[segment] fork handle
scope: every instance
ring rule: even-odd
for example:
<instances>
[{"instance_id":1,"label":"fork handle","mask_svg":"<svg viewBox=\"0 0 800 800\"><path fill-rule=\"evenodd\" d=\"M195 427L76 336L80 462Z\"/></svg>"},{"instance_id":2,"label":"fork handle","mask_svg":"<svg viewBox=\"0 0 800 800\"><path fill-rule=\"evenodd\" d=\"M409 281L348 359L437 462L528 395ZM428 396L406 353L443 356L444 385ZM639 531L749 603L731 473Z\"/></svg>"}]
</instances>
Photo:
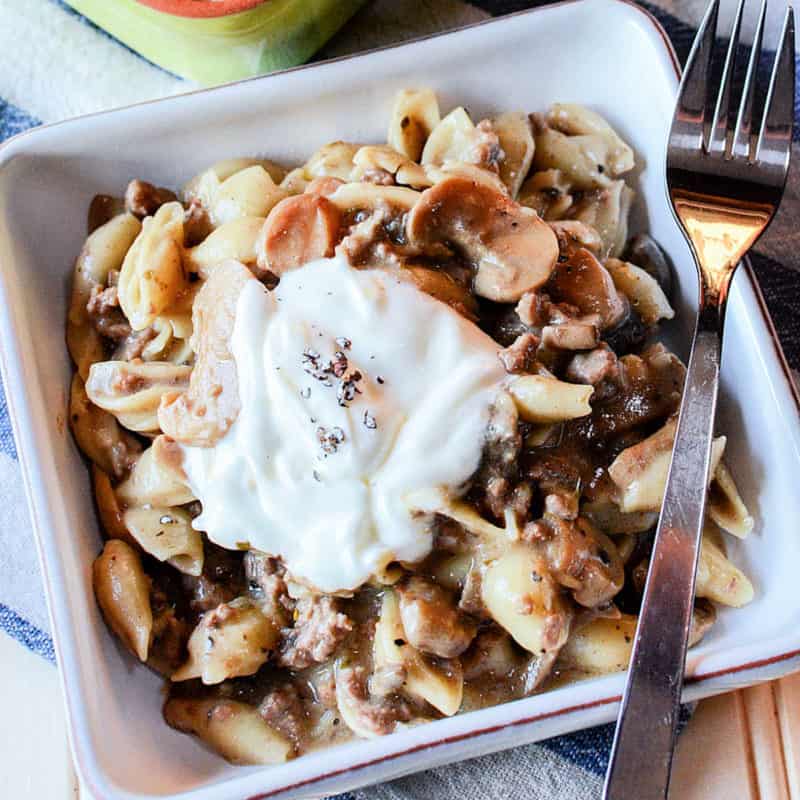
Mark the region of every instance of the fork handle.
<instances>
[{"instance_id":1,"label":"fork handle","mask_svg":"<svg viewBox=\"0 0 800 800\"><path fill-rule=\"evenodd\" d=\"M696 570L704 520L713 429L717 401L722 335L722 308L708 307L699 315L689 362L670 469L635 638L604 790L604 800L665 800L667 796L692 612Z\"/></svg>"}]
</instances>

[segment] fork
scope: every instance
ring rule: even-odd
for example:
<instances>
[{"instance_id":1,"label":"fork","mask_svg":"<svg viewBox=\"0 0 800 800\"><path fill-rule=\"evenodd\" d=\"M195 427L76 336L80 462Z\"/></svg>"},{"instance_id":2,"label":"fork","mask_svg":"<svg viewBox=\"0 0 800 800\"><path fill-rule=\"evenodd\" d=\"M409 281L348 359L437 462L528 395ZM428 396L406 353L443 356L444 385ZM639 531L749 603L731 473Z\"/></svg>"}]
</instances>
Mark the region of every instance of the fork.
<instances>
[{"instance_id":1,"label":"fork","mask_svg":"<svg viewBox=\"0 0 800 800\"><path fill-rule=\"evenodd\" d=\"M666 166L667 188L674 213L690 245L699 275L699 307L672 458L604 789L604 800L664 800L667 796L692 613L696 569L704 521L727 295L737 264L767 227L780 203L788 171L792 138L794 101L794 21L791 7L787 10L758 131L753 124L758 66L761 54L767 0L762 1L735 121L731 126L731 94L745 0L739 1L715 99L710 84L720 0L711 0L685 67L668 141Z\"/></svg>"}]
</instances>

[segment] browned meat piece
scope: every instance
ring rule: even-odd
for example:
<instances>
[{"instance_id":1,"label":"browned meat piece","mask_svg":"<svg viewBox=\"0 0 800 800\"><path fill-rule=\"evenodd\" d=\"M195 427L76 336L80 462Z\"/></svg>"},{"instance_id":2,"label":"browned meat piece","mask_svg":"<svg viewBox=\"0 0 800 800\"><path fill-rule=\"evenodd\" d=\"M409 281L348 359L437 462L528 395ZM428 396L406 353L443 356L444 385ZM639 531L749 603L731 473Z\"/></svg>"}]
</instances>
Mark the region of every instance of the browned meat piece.
<instances>
[{"instance_id":1,"label":"browned meat piece","mask_svg":"<svg viewBox=\"0 0 800 800\"><path fill-rule=\"evenodd\" d=\"M379 204L370 212L360 210L345 217L347 233L336 248L336 253L346 259L352 266L368 269L382 268L394 270L405 267L411 270L419 270L423 268L415 265L422 254L422 248L406 243L404 229L405 211L385 201ZM440 261L445 261L453 255L447 248L440 247L436 250ZM470 300L469 292L464 285L455 286ZM428 272L440 274L447 280L451 278L440 270L429 269ZM405 275L408 279L413 280L413 275ZM404 277L398 272L398 278ZM428 292L436 296L436 292Z\"/></svg>"},{"instance_id":2,"label":"browned meat piece","mask_svg":"<svg viewBox=\"0 0 800 800\"><path fill-rule=\"evenodd\" d=\"M578 320L581 315L580 308L566 303L554 303L548 295L540 292L526 292L520 299L516 307L516 312L521 322L529 328L540 333L543 328L550 325L562 325Z\"/></svg>"},{"instance_id":3,"label":"browned meat piece","mask_svg":"<svg viewBox=\"0 0 800 800\"><path fill-rule=\"evenodd\" d=\"M188 248L195 246L204 240L212 232L212 227L208 212L199 200L195 198L189 204L184 216L184 245Z\"/></svg>"},{"instance_id":4,"label":"browned meat piece","mask_svg":"<svg viewBox=\"0 0 800 800\"><path fill-rule=\"evenodd\" d=\"M594 386L593 405L597 405L612 398L620 389L621 381L621 371L619 361L615 353L607 344L601 343L598 347L588 352L575 354L566 367L565 376L568 381L587 384Z\"/></svg>"},{"instance_id":5,"label":"browned meat piece","mask_svg":"<svg viewBox=\"0 0 800 800\"><path fill-rule=\"evenodd\" d=\"M295 745L295 751L299 752L302 743L308 732L308 715L296 687L292 683L287 683L270 691L259 705L258 710L263 719L272 727L288 738Z\"/></svg>"},{"instance_id":6,"label":"browned meat piece","mask_svg":"<svg viewBox=\"0 0 800 800\"><path fill-rule=\"evenodd\" d=\"M499 393L491 407L486 436L481 474L486 484L494 477L509 478L516 472L518 455L522 444L522 437L519 431L516 407L512 398L506 393Z\"/></svg>"},{"instance_id":7,"label":"browned meat piece","mask_svg":"<svg viewBox=\"0 0 800 800\"><path fill-rule=\"evenodd\" d=\"M451 245L476 266L473 289L475 294L497 302L516 302L527 292L537 289L549 279L558 255L558 244L554 232L532 210L521 206L490 185L463 177L450 177L424 191L408 215L406 225L408 242L424 249L434 245Z\"/></svg>"},{"instance_id":8,"label":"browned meat piece","mask_svg":"<svg viewBox=\"0 0 800 800\"><path fill-rule=\"evenodd\" d=\"M341 211L324 196L314 193L305 193L286 198L278 203L269 213L259 242L258 265L260 269L279 277L285 272L299 267L311 261L333 255L335 245L338 240L341 223Z\"/></svg>"},{"instance_id":9,"label":"browned meat piece","mask_svg":"<svg viewBox=\"0 0 800 800\"><path fill-rule=\"evenodd\" d=\"M475 622L459 612L454 599L448 591L432 581L417 576L413 576L396 586L399 597L400 615L407 640L411 645L424 652L444 658L455 658L466 650L474 637L477 630Z\"/></svg>"},{"instance_id":10,"label":"browned meat piece","mask_svg":"<svg viewBox=\"0 0 800 800\"><path fill-rule=\"evenodd\" d=\"M131 333L130 325L119 307L118 294L116 286L106 288L96 285L92 287L89 299L87 303L87 312L90 322L100 334L116 342L123 340Z\"/></svg>"},{"instance_id":11,"label":"browned meat piece","mask_svg":"<svg viewBox=\"0 0 800 800\"><path fill-rule=\"evenodd\" d=\"M500 359L506 371L511 374L532 372L536 361L536 355L539 344L539 339L535 334L528 332L517 337L513 344L499 352Z\"/></svg>"},{"instance_id":12,"label":"browned meat piece","mask_svg":"<svg viewBox=\"0 0 800 800\"><path fill-rule=\"evenodd\" d=\"M398 722L408 722L412 716L411 706L405 701L395 696L376 698L371 696L368 689L368 674L363 666L341 667L337 672L337 691L342 693L346 699L348 706L356 716L358 726L378 735L383 735L393 732Z\"/></svg>"},{"instance_id":13,"label":"browned meat piece","mask_svg":"<svg viewBox=\"0 0 800 800\"><path fill-rule=\"evenodd\" d=\"M609 398L593 406L592 414L569 424L570 435L581 441L602 442L626 433L638 426L666 419L676 411L680 402L685 370L677 357L670 353L661 345L654 345L643 352L641 356L628 355L620 359L620 386L618 391Z\"/></svg>"},{"instance_id":14,"label":"browned meat piece","mask_svg":"<svg viewBox=\"0 0 800 800\"><path fill-rule=\"evenodd\" d=\"M173 192L165 188L159 187L144 181L134 179L128 184L125 194L125 207L128 212L140 218L154 215L164 203L175 201L177 197Z\"/></svg>"},{"instance_id":15,"label":"browned meat piece","mask_svg":"<svg viewBox=\"0 0 800 800\"><path fill-rule=\"evenodd\" d=\"M643 594L649 568L649 558L645 558L634 566L631 572L631 578L633 586L637 594Z\"/></svg>"},{"instance_id":16,"label":"browned meat piece","mask_svg":"<svg viewBox=\"0 0 800 800\"><path fill-rule=\"evenodd\" d=\"M244 564L245 576L249 593L253 599L259 606L263 614L274 621L278 627L286 627L289 622L289 612L294 608L294 603L289 596L282 566L277 559L255 550L249 550L244 557Z\"/></svg>"},{"instance_id":17,"label":"browned meat piece","mask_svg":"<svg viewBox=\"0 0 800 800\"><path fill-rule=\"evenodd\" d=\"M571 590L575 601L585 607L593 608L610 602L622 587L624 580L624 566L613 541L593 527L586 518L580 517L573 521L552 516L525 526L523 535L526 540L541 548L553 576L563 586Z\"/></svg>"},{"instance_id":18,"label":"browned meat piece","mask_svg":"<svg viewBox=\"0 0 800 800\"><path fill-rule=\"evenodd\" d=\"M183 574L182 578L185 589L190 598L189 602L191 609L199 615L212 610L236 598L236 593L223 584L210 579L207 575L201 575L197 577Z\"/></svg>"},{"instance_id":19,"label":"browned meat piece","mask_svg":"<svg viewBox=\"0 0 800 800\"><path fill-rule=\"evenodd\" d=\"M123 212L124 206L121 200L115 197L103 194L99 194L94 196L90 204L87 216L87 233L90 234L110 220L114 217Z\"/></svg>"},{"instance_id":20,"label":"browned meat piece","mask_svg":"<svg viewBox=\"0 0 800 800\"><path fill-rule=\"evenodd\" d=\"M620 323L629 314L630 307L626 297L618 292L609 273L588 249L581 247L574 249L568 258L560 256L548 284L548 291L555 300L576 306L584 316L595 316L601 329L611 329Z\"/></svg>"},{"instance_id":21,"label":"browned meat piece","mask_svg":"<svg viewBox=\"0 0 800 800\"><path fill-rule=\"evenodd\" d=\"M183 444L212 447L227 431L238 415L240 407L235 360L229 348L234 326L237 303L244 286L255 278L245 266L232 260L222 262L214 269L197 294L192 310L193 332L191 342L196 355L195 365L191 375L189 387L185 392L170 392L162 396L158 416L161 429L166 435Z\"/></svg>"},{"instance_id":22,"label":"browned meat piece","mask_svg":"<svg viewBox=\"0 0 800 800\"><path fill-rule=\"evenodd\" d=\"M282 638L278 660L279 665L292 669L304 669L316 663L322 663L332 656L353 628L352 622L347 615L340 611L340 601L333 597L323 595L318 597L306 597L299 600L296 605L294 627L282 629Z\"/></svg>"},{"instance_id":23,"label":"browned meat piece","mask_svg":"<svg viewBox=\"0 0 800 800\"><path fill-rule=\"evenodd\" d=\"M186 646L191 630L187 623L177 617L174 609L160 598L156 598L151 595L151 603L153 610L153 626L147 664L165 676L169 676L186 660Z\"/></svg>"},{"instance_id":24,"label":"browned meat piece","mask_svg":"<svg viewBox=\"0 0 800 800\"><path fill-rule=\"evenodd\" d=\"M582 452L580 446L572 448L567 443L561 447L539 449L528 456L526 466L526 474L538 487L543 494L572 494L580 486L586 474L591 472L590 454Z\"/></svg>"},{"instance_id":25,"label":"browned meat piece","mask_svg":"<svg viewBox=\"0 0 800 800\"><path fill-rule=\"evenodd\" d=\"M578 351L589 350L596 347L599 342L599 332L596 325L592 323L576 322L571 322L563 324L545 326L542 330L542 341L543 347L549 350Z\"/></svg>"},{"instance_id":26,"label":"browned meat piece","mask_svg":"<svg viewBox=\"0 0 800 800\"><path fill-rule=\"evenodd\" d=\"M231 601L243 593L244 583L244 573L241 554L219 546L206 539L204 545L203 574L197 578L183 574L181 578L185 590L189 595L191 609L199 615L216 608ZM170 456L175 444L158 437L159 455Z\"/></svg>"},{"instance_id":27,"label":"browned meat piece","mask_svg":"<svg viewBox=\"0 0 800 800\"><path fill-rule=\"evenodd\" d=\"M564 520L573 520L577 518L579 509L579 500L577 491L572 493L562 493L558 492L547 494L544 501L544 509L546 513Z\"/></svg>"},{"instance_id":28,"label":"browned meat piece","mask_svg":"<svg viewBox=\"0 0 800 800\"><path fill-rule=\"evenodd\" d=\"M577 354L570 360L566 370L566 378L571 381L597 386L606 381L615 382L620 379L620 371L618 359L611 349L604 344L589 352Z\"/></svg>"}]
</instances>

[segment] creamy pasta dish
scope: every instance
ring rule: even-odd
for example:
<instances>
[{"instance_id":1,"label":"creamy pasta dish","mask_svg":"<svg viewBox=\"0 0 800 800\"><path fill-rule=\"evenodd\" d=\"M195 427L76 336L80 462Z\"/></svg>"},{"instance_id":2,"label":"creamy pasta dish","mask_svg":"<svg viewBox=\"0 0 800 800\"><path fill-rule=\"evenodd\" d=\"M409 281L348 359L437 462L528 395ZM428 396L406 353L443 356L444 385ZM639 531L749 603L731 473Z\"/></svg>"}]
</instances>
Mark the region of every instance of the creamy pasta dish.
<instances>
[{"instance_id":1,"label":"creamy pasta dish","mask_svg":"<svg viewBox=\"0 0 800 800\"><path fill-rule=\"evenodd\" d=\"M220 161L176 192L134 179L121 198L97 196L90 207L90 232L75 267L66 339L75 365L69 420L76 440L90 464L103 547L93 566L94 589L103 618L127 651L166 679L165 722L195 735L234 763L279 763L325 744L391 733L400 728L529 695L571 680L626 668L674 437L684 374L682 362L655 338L659 322L672 319L670 267L658 245L647 234L628 235L634 153L602 117L578 105L558 104L541 113L504 113L474 122L463 107L443 115L430 90L404 90L395 97L386 144L327 143L296 169L254 158ZM716 620L716 605L742 606L754 595L750 582L726 556L722 532L743 538L754 526L725 462L725 436L716 439L691 641L696 643Z\"/></svg>"}]
</instances>

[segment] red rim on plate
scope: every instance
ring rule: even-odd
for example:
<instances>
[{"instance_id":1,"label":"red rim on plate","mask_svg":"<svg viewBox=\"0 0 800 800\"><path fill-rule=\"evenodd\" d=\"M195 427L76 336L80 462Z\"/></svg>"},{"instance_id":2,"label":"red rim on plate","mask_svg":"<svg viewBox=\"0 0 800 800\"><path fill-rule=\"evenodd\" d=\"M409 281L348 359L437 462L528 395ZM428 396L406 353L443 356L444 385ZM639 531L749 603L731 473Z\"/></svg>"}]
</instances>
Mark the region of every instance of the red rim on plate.
<instances>
[{"instance_id":1,"label":"red rim on plate","mask_svg":"<svg viewBox=\"0 0 800 800\"><path fill-rule=\"evenodd\" d=\"M138 2L155 10L175 16L190 18L209 18L220 17L242 12L249 10L268 1L269 0L138 0Z\"/></svg>"}]
</instances>

